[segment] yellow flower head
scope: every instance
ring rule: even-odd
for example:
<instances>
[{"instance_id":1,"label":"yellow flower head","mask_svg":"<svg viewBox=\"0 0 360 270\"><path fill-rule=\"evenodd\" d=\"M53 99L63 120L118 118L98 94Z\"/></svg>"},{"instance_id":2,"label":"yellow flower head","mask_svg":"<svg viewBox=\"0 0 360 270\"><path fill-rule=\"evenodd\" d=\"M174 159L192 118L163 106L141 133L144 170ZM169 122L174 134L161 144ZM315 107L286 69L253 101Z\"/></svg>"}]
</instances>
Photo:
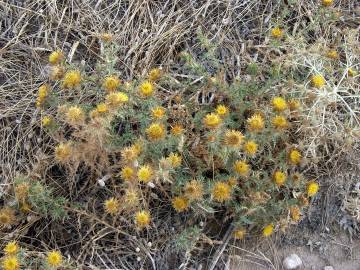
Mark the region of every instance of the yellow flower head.
<instances>
[{"instance_id":1,"label":"yellow flower head","mask_svg":"<svg viewBox=\"0 0 360 270\"><path fill-rule=\"evenodd\" d=\"M47 258L47 262L49 266L54 267L59 267L62 263L63 259L61 253L58 251L54 250L49 252L48 251Z\"/></svg>"},{"instance_id":2,"label":"yellow flower head","mask_svg":"<svg viewBox=\"0 0 360 270\"><path fill-rule=\"evenodd\" d=\"M237 239L241 240L244 239L244 238L246 234L246 230L242 228L238 228L240 229L236 229L234 232L234 238Z\"/></svg>"},{"instance_id":3,"label":"yellow flower head","mask_svg":"<svg viewBox=\"0 0 360 270\"><path fill-rule=\"evenodd\" d=\"M151 220L151 216L149 212L147 211L140 211L135 214L135 222L137 226L139 229L143 229L143 228L148 226L149 225Z\"/></svg>"},{"instance_id":4,"label":"yellow flower head","mask_svg":"<svg viewBox=\"0 0 360 270\"><path fill-rule=\"evenodd\" d=\"M262 235L265 237L270 237L268 236L272 235L274 229L274 225L272 224L268 224L270 225L265 226L262 231Z\"/></svg>"},{"instance_id":5,"label":"yellow flower head","mask_svg":"<svg viewBox=\"0 0 360 270\"><path fill-rule=\"evenodd\" d=\"M256 141L250 140L246 142L245 143L243 147L245 153L250 156L254 156L257 150L258 146L255 142Z\"/></svg>"},{"instance_id":6,"label":"yellow flower head","mask_svg":"<svg viewBox=\"0 0 360 270\"><path fill-rule=\"evenodd\" d=\"M51 80L59 80L63 77L64 73L64 68L61 66L54 66L51 68L50 75L51 76L49 76Z\"/></svg>"},{"instance_id":7,"label":"yellow flower head","mask_svg":"<svg viewBox=\"0 0 360 270\"><path fill-rule=\"evenodd\" d=\"M171 134L175 136L179 136L180 135L183 133L184 129L182 126L183 125L178 124L175 124L175 125L171 127Z\"/></svg>"},{"instance_id":8,"label":"yellow flower head","mask_svg":"<svg viewBox=\"0 0 360 270\"><path fill-rule=\"evenodd\" d=\"M65 162L69 160L71 156L72 152L72 148L70 143L68 142L66 143L62 143L58 144L55 148L55 159L60 162Z\"/></svg>"},{"instance_id":9,"label":"yellow flower head","mask_svg":"<svg viewBox=\"0 0 360 270\"><path fill-rule=\"evenodd\" d=\"M184 196L190 200L191 201L198 200L202 199L204 191L202 182L201 182L197 180L191 180L191 181L186 183L184 189Z\"/></svg>"},{"instance_id":10,"label":"yellow flower head","mask_svg":"<svg viewBox=\"0 0 360 270\"><path fill-rule=\"evenodd\" d=\"M66 88L74 88L79 85L80 85L81 81L81 76L80 71L75 70L71 70L67 72L66 71L63 81L63 87Z\"/></svg>"},{"instance_id":11,"label":"yellow flower head","mask_svg":"<svg viewBox=\"0 0 360 270\"><path fill-rule=\"evenodd\" d=\"M277 38L281 38L283 35L283 31L278 27L274 27L271 31L271 33L272 37Z\"/></svg>"},{"instance_id":12,"label":"yellow flower head","mask_svg":"<svg viewBox=\"0 0 360 270\"><path fill-rule=\"evenodd\" d=\"M48 116L44 116L43 118L42 116L41 122L43 127L47 127L51 125L53 120L52 117Z\"/></svg>"},{"instance_id":13,"label":"yellow flower head","mask_svg":"<svg viewBox=\"0 0 360 270\"><path fill-rule=\"evenodd\" d=\"M275 128L279 130L284 129L286 129L288 126L289 125L287 120L286 117L285 117L281 115L278 115L272 118L272 124Z\"/></svg>"},{"instance_id":14,"label":"yellow flower head","mask_svg":"<svg viewBox=\"0 0 360 270\"><path fill-rule=\"evenodd\" d=\"M20 269L20 265L18 260L16 256L6 256L2 261L2 269L5 270L18 270Z\"/></svg>"},{"instance_id":15,"label":"yellow flower head","mask_svg":"<svg viewBox=\"0 0 360 270\"><path fill-rule=\"evenodd\" d=\"M332 5L333 1L334 0L322 0L322 5L326 7L328 7Z\"/></svg>"},{"instance_id":16,"label":"yellow flower head","mask_svg":"<svg viewBox=\"0 0 360 270\"><path fill-rule=\"evenodd\" d=\"M247 176L249 172L250 168L250 167L248 163L246 163L246 161L239 160L235 162L233 168L234 166L234 171L238 174L242 176Z\"/></svg>"},{"instance_id":17,"label":"yellow flower head","mask_svg":"<svg viewBox=\"0 0 360 270\"><path fill-rule=\"evenodd\" d=\"M113 75L105 78L103 82L103 88L108 92L112 92L116 90L120 85L121 83L118 77L114 75Z\"/></svg>"},{"instance_id":18,"label":"yellow flower head","mask_svg":"<svg viewBox=\"0 0 360 270\"><path fill-rule=\"evenodd\" d=\"M357 74L356 70L355 70L351 68L349 68L348 71L348 76L353 77Z\"/></svg>"},{"instance_id":19,"label":"yellow flower head","mask_svg":"<svg viewBox=\"0 0 360 270\"><path fill-rule=\"evenodd\" d=\"M273 175L273 180L278 187L279 187L283 186L286 181L287 176L286 175L284 172L279 171L275 171L275 173Z\"/></svg>"},{"instance_id":20,"label":"yellow flower head","mask_svg":"<svg viewBox=\"0 0 360 270\"><path fill-rule=\"evenodd\" d=\"M259 114L254 114L253 116L248 119L247 118L247 123L249 131L252 132L259 132L264 129L264 125L265 126L263 117Z\"/></svg>"},{"instance_id":21,"label":"yellow flower head","mask_svg":"<svg viewBox=\"0 0 360 270\"><path fill-rule=\"evenodd\" d=\"M242 133L240 131L234 130L227 130L225 133L224 137L224 141L225 145L237 148L240 147L244 137Z\"/></svg>"},{"instance_id":22,"label":"yellow flower head","mask_svg":"<svg viewBox=\"0 0 360 270\"><path fill-rule=\"evenodd\" d=\"M128 162L133 161L138 158L139 153L140 153L136 147L132 146L128 147L126 147L121 151L121 155L124 160Z\"/></svg>"},{"instance_id":23,"label":"yellow flower head","mask_svg":"<svg viewBox=\"0 0 360 270\"><path fill-rule=\"evenodd\" d=\"M326 55L328 58L333 59L338 59L339 55L338 57L338 54L336 50L329 50Z\"/></svg>"},{"instance_id":24,"label":"yellow flower head","mask_svg":"<svg viewBox=\"0 0 360 270\"><path fill-rule=\"evenodd\" d=\"M215 183L212 189L212 195L215 201L220 202L220 203L231 199L231 188L229 184L225 182L220 182L220 181Z\"/></svg>"},{"instance_id":25,"label":"yellow flower head","mask_svg":"<svg viewBox=\"0 0 360 270\"><path fill-rule=\"evenodd\" d=\"M299 165L301 161L302 157L302 156L300 151L296 149L292 149L289 154L289 162L293 165Z\"/></svg>"},{"instance_id":26,"label":"yellow flower head","mask_svg":"<svg viewBox=\"0 0 360 270\"><path fill-rule=\"evenodd\" d=\"M47 84L43 84L45 85L41 85L38 90L38 98L43 99L45 99L47 97L50 90L50 86Z\"/></svg>"},{"instance_id":27,"label":"yellow flower head","mask_svg":"<svg viewBox=\"0 0 360 270\"><path fill-rule=\"evenodd\" d=\"M119 200L113 197L112 198L105 200L104 204L105 212L108 214L114 215L118 213L120 209L120 205Z\"/></svg>"},{"instance_id":28,"label":"yellow flower head","mask_svg":"<svg viewBox=\"0 0 360 270\"><path fill-rule=\"evenodd\" d=\"M301 212L298 206L292 206L289 208L290 212L290 216L293 221L298 222L300 220L301 216Z\"/></svg>"},{"instance_id":29,"label":"yellow flower head","mask_svg":"<svg viewBox=\"0 0 360 270\"><path fill-rule=\"evenodd\" d=\"M205 116L203 121L205 126L210 129L215 129L219 127L222 121L218 114L212 113L210 113Z\"/></svg>"},{"instance_id":30,"label":"yellow flower head","mask_svg":"<svg viewBox=\"0 0 360 270\"><path fill-rule=\"evenodd\" d=\"M289 107L291 111L295 111L299 109L301 105L299 101L294 99L291 99L288 103Z\"/></svg>"},{"instance_id":31,"label":"yellow flower head","mask_svg":"<svg viewBox=\"0 0 360 270\"><path fill-rule=\"evenodd\" d=\"M41 108L43 106L45 99L37 97L35 105L37 108Z\"/></svg>"},{"instance_id":32,"label":"yellow flower head","mask_svg":"<svg viewBox=\"0 0 360 270\"><path fill-rule=\"evenodd\" d=\"M100 37L102 41L107 42L111 42L113 39L113 35L110 33L102 33Z\"/></svg>"},{"instance_id":33,"label":"yellow flower head","mask_svg":"<svg viewBox=\"0 0 360 270\"><path fill-rule=\"evenodd\" d=\"M166 134L166 131L163 125L158 123L152 123L145 131L150 140L153 141L159 140L164 138Z\"/></svg>"},{"instance_id":34,"label":"yellow flower head","mask_svg":"<svg viewBox=\"0 0 360 270\"><path fill-rule=\"evenodd\" d=\"M106 103L99 103L98 105L97 103L96 110L98 114L106 114L109 110L109 109Z\"/></svg>"},{"instance_id":35,"label":"yellow flower head","mask_svg":"<svg viewBox=\"0 0 360 270\"><path fill-rule=\"evenodd\" d=\"M146 81L141 84L140 85L139 87L140 95L145 98L152 96L154 92L154 87L152 83L148 81Z\"/></svg>"},{"instance_id":36,"label":"yellow flower head","mask_svg":"<svg viewBox=\"0 0 360 270\"><path fill-rule=\"evenodd\" d=\"M308 183L307 188L307 195L310 197L312 197L317 194L317 193L319 189L319 184L313 181L312 181Z\"/></svg>"},{"instance_id":37,"label":"yellow flower head","mask_svg":"<svg viewBox=\"0 0 360 270\"><path fill-rule=\"evenodd\" d=\"M189 202L188 199L182 196L177 196L172 199L172 205L174 209L178 212L182 212L186 210L189 206Z\"/></svg>"},{"instance_id":38,"label":"yellow flower head","mask_svg":"<svg viewBox=\"0 0 360 270\"><path fill-rule=\"evenodd\" d=\"M137 176L140 182L146 183L150 182L154 175L154 173L152 169L149 165L144 165L140 167L137 173Z\"/></svg>"},{"instance_id":39,"label":"yellow flower head","mask_svg":"<svg viewBox=\"0 0 360 270\"><path fill-rule=\"evenodd\" d=\"M7 207L0 209L0 225L9 225L13 224L16 219L15 215L15 211L11 208Z\"/></svg>"},{"instance_id":40,"label":"yellow flower head","mask_svg":"<svg viewBox=\"0 0 360 270\"><path fill-rule=\"evenodd\" d=\"M125 191L124 199L125 203L129 206L135 206L139 204L139 198L138 194L135 190L129 189Z\"/></svg>"},{"instance_id":41,"label":"yellow flower head","mask_svg":"<svg viewBox=\"0 0 360 270\"><path fill-rule=\"evenodd\" d=\"M82 124L83 123L85 119L85 115L82 109L78 106L73 106L69 107L65 115L66 117L67 122L68 122L73 125L80 124Z\"/></svg>"},{"instance_id":42,"label":"yellow flower head","mask_svg":"<svg viewBox=\"0 0 360 270\"><path fill-rule=\"evenodd\" d=\"M169 162L172 168L176 168L180 166L182 161L182 157L179 154L175 153L171 153L167 158L166 160Z\"/></svg>"},{"instance_id":43,"label":"yellow flower head","mask_svg":"<svg viewBox=\"0 0 360 270\"><path fill-rule=\"evenodd\" d=\"M152 68L154 69L151 69L148 76L150 82L151 81L158 81L156 80L160 79L161 75L161 69L157 68Z\"/></svg>"},{"instance_id":44,"label":"yellow flower head","mask_svg":"<svg viewBox=\"0 0 360 270\"><path fill-rule=\"evenodd\" d=\"M165 115L165 109L162 107L159 106L154 108L151 111L152 117L156 119L162 119Z\"/></svg>"},{"instance_id":45,"label":"yellow flower head","mask_svg":"<svg viewBox=\"0 0 360 270\"><path fill-rule=\"evenodd\" d=\"M215 112L220 116L224 116L228 114L229 113L229 109L224 105L218 105L216 108Z\"/></svg>"},{"instance_id":46,"label":"yellow flower head","mask_svg":"<svg viewBox=\"0 0 360 270\"><path fill-rule=\"evenodd\" d=\"M278 112L281 112L287 109L288 106L286 100L281 97L276 97L272 99L272 105L274 110Z\"/></svg>"},{"instance_id":47,"label":"yellow flower head","mask_svg":"<svg viewBox=\"0 0 360 270\"><path fill-rule=\"evenodd\" d=\"M8 243L7 244L4 249L4 253L7 255L12 255L16 254L19 250L19 246L18 246L16 241L12 241Z\"/></svg>"},{"instance_id":48,"label":"yellow flower head","mask_svg":"<svg viewBox=\"0 0 360 270\"><path fill-rule=\"evenodd\" d=\"M324 78L321 74L316 74L318 75L313 75L311 78L311 82L313 86L319 89L323 87L324 86L326 82Z\"/></svg>"},{"instance_id":49,"label":"yellow flower head","mask_svg":"<svg viewBox=\"0 0 360 270\"><path fill-rule=\"evenodd\" d=\"M126 180L124 181L129 181L133 180L135 176L135 172L133 168L128 166L124 166L126 167L123 167L120 174L122 179Z\"/></svg>"},{"instance_id":50,"label":"yellow flower head","mask_svg":"<svg viewBox=\"0 0 360 270\"><path fill-rule=\"evenodd\" d=\"M50 64L55 65L59 64L59 63L63 60L64 56L63 52L59 50L55 50L57 51L53 51L49 56L49 60L48 58Z\"/></svg>"},{"instance_id":51,"label":"yellow flower head","mask_svg":"<svg viewBox=\"0 0 360 270\"><path fill-rule=\"evenodd\" d=\"M108 94L105 99L107 104L112 107L118 107L118 106L128 102L129 98L128 95L122 92L112 92Z\"/></svg>"}]
</instances>

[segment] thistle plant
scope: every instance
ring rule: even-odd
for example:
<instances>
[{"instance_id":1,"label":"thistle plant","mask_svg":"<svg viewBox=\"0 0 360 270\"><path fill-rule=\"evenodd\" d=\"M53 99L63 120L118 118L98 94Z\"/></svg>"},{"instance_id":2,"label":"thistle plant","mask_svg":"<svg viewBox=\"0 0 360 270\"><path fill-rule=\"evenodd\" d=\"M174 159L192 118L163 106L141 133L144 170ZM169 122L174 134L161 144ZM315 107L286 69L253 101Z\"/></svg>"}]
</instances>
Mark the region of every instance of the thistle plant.
<instances>
[{"instance_id":1,"label":"thistle plant","mask_svg":"<svg viewBox=\"0 0 360 270\"><path fill-rule=\"evenodd\" d=\"M110 192L103 202L103 211L111 217L132 215L132 226L138 230L151 229L152 220L157 218L152 212L151 206L155 204L152 188L161 190L164 194L162 199L174 209L175 213L191 215L191 211L202 216L201 209L225 209L235 225L235 237L241 239L248 235L261 233L266 238L279 228L298 222L304 209L304 201L316 194L319 187L316 182L299 176L306 159L295 132L304 120L299 100L291 96L267 94L262 85L256 95L250 92L250 83L228 82L210 74L187 53L183 53L183 68L204 78L194 85L190 79L176 80L170 73L158 68L151 69L145 77L141 76L125 83L115 68L114 55L117 47L107 41L104 51L103 62L99 62L99 73L88 74L65 62L53 61L65 71L64 76L53 90L49 83L41 96L41 107L44 112L56 105L58 114L49 116L56 124L57 129L51 129L43 122L43 126L55 138L64 138L54 147L53 156L55 162L76 172L81 164L85 164L92 174L100 176L106 169L117 185L106 184ZM191 97L199 91L212 92L222 98L204 106ZM205 48L212 48L206 57L212 63L216 63L213 48L201 36ZM175 103L168 102L162 98L165 89L176 94ZM321 75L315 75L312 79L313 86L320 88L326 83ZM76 97L75 93L81 93L92 92L98 99L84 100ZM285 33L279 28L274 28L271 33L274 38L281 38ZM120 125L124 126L120 132L116 127Z\"/></svg>"}]
</instances>

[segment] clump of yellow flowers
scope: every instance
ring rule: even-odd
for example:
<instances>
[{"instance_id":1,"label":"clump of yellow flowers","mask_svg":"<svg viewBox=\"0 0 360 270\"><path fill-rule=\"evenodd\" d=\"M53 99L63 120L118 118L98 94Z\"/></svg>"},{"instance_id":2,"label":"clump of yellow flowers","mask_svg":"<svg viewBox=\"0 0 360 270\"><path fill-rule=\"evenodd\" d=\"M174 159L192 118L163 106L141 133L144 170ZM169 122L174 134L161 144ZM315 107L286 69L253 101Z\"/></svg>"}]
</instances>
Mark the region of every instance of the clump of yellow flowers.
<instances>
[{"instance_id":1,"label":"clump of yellow flowers","mask_svg":"<svg viewBox=\"0 0 360 270\"><path fill-rule=\"evenodd\" d=\"M233 90L230 82L224 82L217 76L205 76L202 85L193 86L191 81L186 81L186 87L159 68L153 68L144 76L136 77L130 80L114 67L99 74L89 74L66 64L62 55L54 52L48 61L64 70L60 86L45 84L38 89L37 106L43 109L57 103L57 115L46 114L41 120L42 126L55 133L54 137L59 143L53 147L53 160L73 172L80 168L88 170L89 183L95 174L104 195L101 200L94 198L94 204L98 205L105 223L115 227L129 225L143 232L159 222L156 215L158 208L164 207L174 215L188 215L220 211L231 214L235 229L233 234L236 239L244 239L253 233L269 238L285 220L297 222L301 219L305 203L319 191L319 185L314 181L309 181L300 173L307 160L301 144L296 138L296 132L302 120L302 101L294 96L271 92L255 98L239 97L238 90ZM216 88L215 97L205 104L200 104L193 94L200 90L206 92ZM49 266L58 267L62 262L61 254L54 251L48 254L47 262ZM316 74L310 78L312 87L321 88L327 83L322 75ZM271 31L272 37L278 39L284 36L283 30L276 26ZM84 92L92 93L87 100L84 96ZM107 173L106 178L99 176L103 173ZM259 216L259 208L265 210ZM329 57L335 59L332 51ZM15 248L9 245L9 252Z\"/></svg>"},{"instance_id":2,"label":"clump of yellow flowers","mask_svg":"<svg viewBox=\"0 0 360 270\"><path fill-rule=\"evenodd\" d=\"M21 265L19 255L20 248L15 240L7 243L3 250L5 256L1 259L1 263L2 269L7 270L19 270Z\"/></svg>"}]
</instances>

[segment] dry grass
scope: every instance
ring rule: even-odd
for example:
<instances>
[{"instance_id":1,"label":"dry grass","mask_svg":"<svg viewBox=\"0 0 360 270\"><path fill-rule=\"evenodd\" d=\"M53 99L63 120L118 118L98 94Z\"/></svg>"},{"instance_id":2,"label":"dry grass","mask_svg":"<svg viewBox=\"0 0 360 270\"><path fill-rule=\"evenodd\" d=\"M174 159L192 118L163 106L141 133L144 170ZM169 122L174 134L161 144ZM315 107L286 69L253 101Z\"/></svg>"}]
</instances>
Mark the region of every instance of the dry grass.
<instances>
[{"instance_id":1,"label":"dry grass","mask_svg":"<svg viewBox=\"0 0 360 270\"><path fill-rule=\"evenodd\" d=\"M47 150L54 145L52 139L39 128L39 112L34 106L37 88L47 77L49 70L47 63L48 53L60 47L69 57L68 62L80 62L88 70L94 70L102 48L97 38L104 32L113 33L116 42L121 48L117 66L124 80L133 79L135 75L144 74L152 67L159 66L170 70L177 76L176 64L179 52L185 49L201 56L202 50L195 37L199 28L219 46L219 55L228 71L227 77L246 79L245 71L249 63L257 62L261 69L266 69L276 56L281 62L285 57L284 48L275 49L269 44L266 32L279 21L294 35L309 27L319 6L318 1L257 1L251 0L217 1L163 0L113 1L106 0L78 1L0 0L0 139L0 155L1 193L8 193L15 175L19 172L28 172L34 175L48 166ZM108 269L120 267L124 269L138 269L134 265L148 269L173 269L180 264L184 270L189 265L197 265L199 258L176 253L170 238L174 226L180 225L182 220L160 213L154 214L168 218L158 222L152 239L160 239L149 248L147 239L131 236L92 214L71 208L70 219L62 227L54 222L36 216L18 227L11 236L1 234L1 238L9 238L14 235L18 238L26 238L25 245L31 249L41 252L52 247L72 251L67 253L77 265L94 269ZM323 111L325 122L320 123L321 129L314 131L309 139L310 144L315 141L319 145L318 136L327 136L329 130L335 129L334 137L348 128L341 122L342 116L333 112ZM349 27L357 30L358 8L355 1L336 1L344 17L335 28ZM350 113L352 125L359 122L359 84L357 76L354 84L356 88L344 102L345 114ZM330 34L330 27L314 33L317 39L332 41L336 38ZM358 67L359 58L355 53L347 67ZM57 184L60 191L62 178L48 180ZM339 89L348 92L348 85L339 82ZM300 63L317 70L314 62ZM335 152L332 148L324 151L328 156ZM324 171L328 171L335 164L330 162ZM354 36L355 44L358 44L358 36ZM215 250L218 245L210 241ZM138 256L142 259L139 263L135 262ZM284 8L289 9L288 13L284 15ZM264 80L260 73L257 79ZM202 241L206 247L206 236ZM84 202L91 205L91 200Z\"/></svg>"}]
</instances>

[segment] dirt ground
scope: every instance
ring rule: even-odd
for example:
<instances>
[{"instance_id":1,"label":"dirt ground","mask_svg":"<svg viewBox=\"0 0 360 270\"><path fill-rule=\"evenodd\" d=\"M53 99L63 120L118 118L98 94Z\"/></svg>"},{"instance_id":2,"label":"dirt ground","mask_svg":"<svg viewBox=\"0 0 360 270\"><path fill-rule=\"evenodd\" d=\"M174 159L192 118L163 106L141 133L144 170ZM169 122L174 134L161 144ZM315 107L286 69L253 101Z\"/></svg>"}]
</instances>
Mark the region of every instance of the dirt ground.
<instances>
[{"instance_id":1,"label":"dirt ground","mask_svg":"<svg viewBox=\"0 0 360 270\"><path fill-rule=\"evenodd\" d=\"M297 243L293 243L290 239L286 239L265 242L257 250L252 253L243 249L234 247L234 255L232 255L227 265L227 269L232 270L245 270L284 269L282 265L283 259L291 254L296 253L301 259L304 265L298 269L307 270L323 270L325 266L331 266L336 270L360 270L360 239L351 239L348 234L343 231L340 231L335 233L303 234L302 238Z\"/></svg>"},{"instance_id":2,"label":"dirt ground","mask_svg":"<svg viewBox=\"0 0 360 270\"><path fill-rule=\"evenodd\" d=\"M268 269L279 270L284 269L282 263L285 258L293 253L298 255L301 259L303 264L301 270L323 270L325 266L331 266L336 270L360 270L360 238L358 222L347 213L344 209L343 197L339 195L345 183L355 182L348 177L344 177L348 180L343 182L336 178L338 184L334 189L333 185L323 189L323 193L312 203L307 216L300 222L298 226L291 226L285 234L278 233L271 239L266 239L258 244L253 244L252 241L245 241L239 245L237 242L229 243L231 257L225 264L227 270L261 270Z\"/></svg>"}]
</instances>

